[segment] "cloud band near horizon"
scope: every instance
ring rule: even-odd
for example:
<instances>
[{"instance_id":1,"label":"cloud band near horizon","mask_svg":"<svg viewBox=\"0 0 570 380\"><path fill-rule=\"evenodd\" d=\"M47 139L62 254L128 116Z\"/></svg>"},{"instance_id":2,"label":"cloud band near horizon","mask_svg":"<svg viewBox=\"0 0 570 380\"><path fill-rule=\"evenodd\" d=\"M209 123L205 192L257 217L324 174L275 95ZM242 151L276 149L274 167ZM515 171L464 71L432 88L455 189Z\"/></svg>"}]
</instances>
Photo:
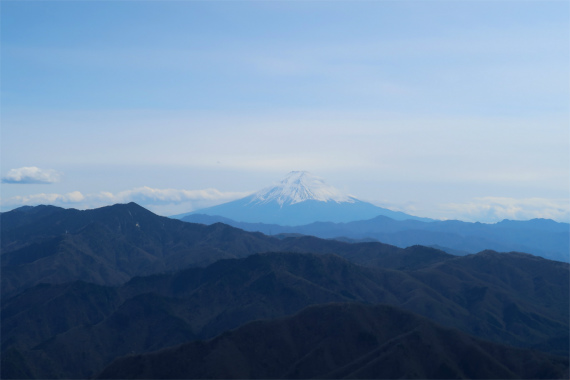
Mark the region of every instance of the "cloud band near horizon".
<instances>
[{"instance_id":1,"label":"cloud band near horizon","mask_svg":"<svg viewBox=\"0 0 570 380\"><path fill-rule=\"evenodd\" d=\"M0 200L0 204L3 209L10 209L22 206L45 204L60 206L73 206L83 209L101 207L109 204L135 202L144 206L153 205L196 203L201 205L213 202L225 202L240 198L249 195L251 192L223 192L213 188L198 190L170 189L157 189L145 186L114 193L104 191L96 193L83 194L77 190L66 194L44 193L22 196L15 196Z\"/></svg>"},{"instance_id":2,"label":"cloud band near horizon","mask_svg":"<svg viewBox=\"0 0 570 380\"><path fill-rule=\"evenodd\" d=\"M95 208L117 203L135 202L160 214L167 215L172 215L212 206L244 197L253 192L225 192L212 188L197 190L173 189L158 189L145 186L113 193L103 191L98 193L82 194L79 190L63 194L52 193L48 194L44 193L0 199L0 205L3 210L8 210L23 206L46 204L63 207L73 207L81 209ZM500 197L479 197L466 202L435 205L432 210L423 209L423 214L432 214L427 216L439 219L457 219L472 222L478 221L490 223L497 222L505 219L518 220L526 220L538 218L551 219L560 222L570 222L570 199L527 198L523 199ZM399 211L415 214L418 210L406 207L399 207ZM179 206L178 208L164 206Z\"/></svg>"}]
</instances>

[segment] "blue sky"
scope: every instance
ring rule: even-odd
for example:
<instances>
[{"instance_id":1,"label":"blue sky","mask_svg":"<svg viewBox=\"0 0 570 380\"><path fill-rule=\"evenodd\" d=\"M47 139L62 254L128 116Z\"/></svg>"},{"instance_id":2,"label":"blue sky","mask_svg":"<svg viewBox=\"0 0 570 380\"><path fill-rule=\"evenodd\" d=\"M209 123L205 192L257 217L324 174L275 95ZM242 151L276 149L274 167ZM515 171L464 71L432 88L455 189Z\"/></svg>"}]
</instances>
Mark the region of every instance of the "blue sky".
<instances>
[{"instance_id":1,"label":"blue sky","mask_svg":"<svg viewBox=\"0 0 570 380\"><path fill-rule=\"evenodd\" d=\"M170 215L231 200L271 184L293 170L308 170L349 194L379 205L427 217L485 221L546 217L562 221L570 221L570 4L565 1L401 1L24 1L2 1L2 52L1 206L4 211L25 204L49 203L67 207L83 208L133 200L160 214Z\"/></svg>"}]
</instances>

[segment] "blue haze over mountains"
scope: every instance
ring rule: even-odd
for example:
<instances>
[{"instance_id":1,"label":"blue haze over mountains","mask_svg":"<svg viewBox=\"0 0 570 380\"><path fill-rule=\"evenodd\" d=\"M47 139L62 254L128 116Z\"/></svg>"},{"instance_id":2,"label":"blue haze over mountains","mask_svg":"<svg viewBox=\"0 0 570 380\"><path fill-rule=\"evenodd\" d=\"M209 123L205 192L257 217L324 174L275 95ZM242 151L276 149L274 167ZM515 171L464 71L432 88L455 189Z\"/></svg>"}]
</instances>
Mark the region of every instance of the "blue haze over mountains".
<instances>
[{"instance_id":1,"label":"blue haze over mountains","mask_svg":"<svg viewBox=\"0 0 570 380\"><path fill-rule=\"evenodd\" d=\"M547 219L535 219L527 221L504 220L495 224L473 223L454 220L442 221L419 217L379 207L345 194L325 183L322 179L304 171L290 172L279 184L265 188L245 198L174 217L188 222L210 224L221 222L248 231L256 231L271 235L290 234L301 234L351 242L378 241L404 248L417 244L438 248L455 255L474 253L487 249L524 252L559 261L570 261L570 224L557 222Z\"/></svg>"},{"instance_id":2,"label":"blue haze over mountains","mask_svg":"<svg viewBox=\"0 0 570 380\"><path fill-rule=\"evenodd\" d=\"M415 246L404 249L378 242L351 243L308 236L268 236L217 223L208 226L159 216L133 203L82 211L51 206L24 207L1 214L2 378L342 378L346 377L387 378L568 378L569 264L522 253L500 253L488 250L465 256L455 256L434 248ZM342 361L327 362L327 357L341 357ZM348 362L361 363L348 369ZM252 345L252 336L262 338Z\"/></svg>"},{"instance_id":3,"label":"blue haze over mountains","mask_svg":"<svg viewBox=\"0 0 570 380\"><path fill-rule=\"evenodd\" d=\"M569 1L22 1L1 2L2 108L0 190L0 379L570 379L570 140ZM335 188L311 173L296 170L269 187L271 173L285 174L295 165L329 177Z\"/></svg>"}]
</instances>

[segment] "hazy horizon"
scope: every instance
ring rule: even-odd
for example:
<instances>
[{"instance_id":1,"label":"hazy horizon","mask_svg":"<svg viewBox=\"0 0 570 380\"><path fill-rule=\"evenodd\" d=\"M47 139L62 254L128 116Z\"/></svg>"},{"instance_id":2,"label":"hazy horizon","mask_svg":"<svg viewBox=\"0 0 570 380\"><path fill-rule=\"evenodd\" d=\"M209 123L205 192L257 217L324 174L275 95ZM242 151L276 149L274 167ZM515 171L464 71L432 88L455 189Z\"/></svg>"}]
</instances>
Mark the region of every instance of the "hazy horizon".
<instances>
[{"instance_id":1,"label":"hazy horizon","mask_svg":"<svg viewBox=\"0 0 570 380\"><path fill-rule=\"evenodd\" d=\"M98 2L29 2L3 1L1 17L1 211L27 205L46 204L83 209L133 201L161 215L174 215L238 199L281 180L291 170L307 170L345 193L379 206L423 217L488 222L542 218L570 222L570 45L569 2L413 2L302 2L166 2L126 1Z\"/></svg>"}]
</instances>

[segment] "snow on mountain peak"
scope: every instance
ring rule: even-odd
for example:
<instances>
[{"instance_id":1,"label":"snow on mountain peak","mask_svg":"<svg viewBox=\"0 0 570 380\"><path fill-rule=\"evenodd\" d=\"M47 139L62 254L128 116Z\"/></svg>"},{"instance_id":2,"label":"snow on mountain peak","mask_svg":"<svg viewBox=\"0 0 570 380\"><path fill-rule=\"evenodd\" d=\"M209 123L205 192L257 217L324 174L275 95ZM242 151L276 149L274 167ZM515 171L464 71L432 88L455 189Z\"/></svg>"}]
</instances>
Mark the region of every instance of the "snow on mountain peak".
<instances>
[{"instance_id":1,"label":"snow on mountain peak","mask_svg":"<svg viewBox=\"0 0 570 380\"><path fill-rule=\"evenodd\" d=\"M314 200L326 202L333 201L338 203L343 202L354 203L355 199L343 193L337 189L325 183L323 179L313 175L305 171L292 171L277 185L263 189L254 194L250 203L256 203L260 204L274 201L281 205L298 203L309 200Z\"/></svg>"}]
</instances>

